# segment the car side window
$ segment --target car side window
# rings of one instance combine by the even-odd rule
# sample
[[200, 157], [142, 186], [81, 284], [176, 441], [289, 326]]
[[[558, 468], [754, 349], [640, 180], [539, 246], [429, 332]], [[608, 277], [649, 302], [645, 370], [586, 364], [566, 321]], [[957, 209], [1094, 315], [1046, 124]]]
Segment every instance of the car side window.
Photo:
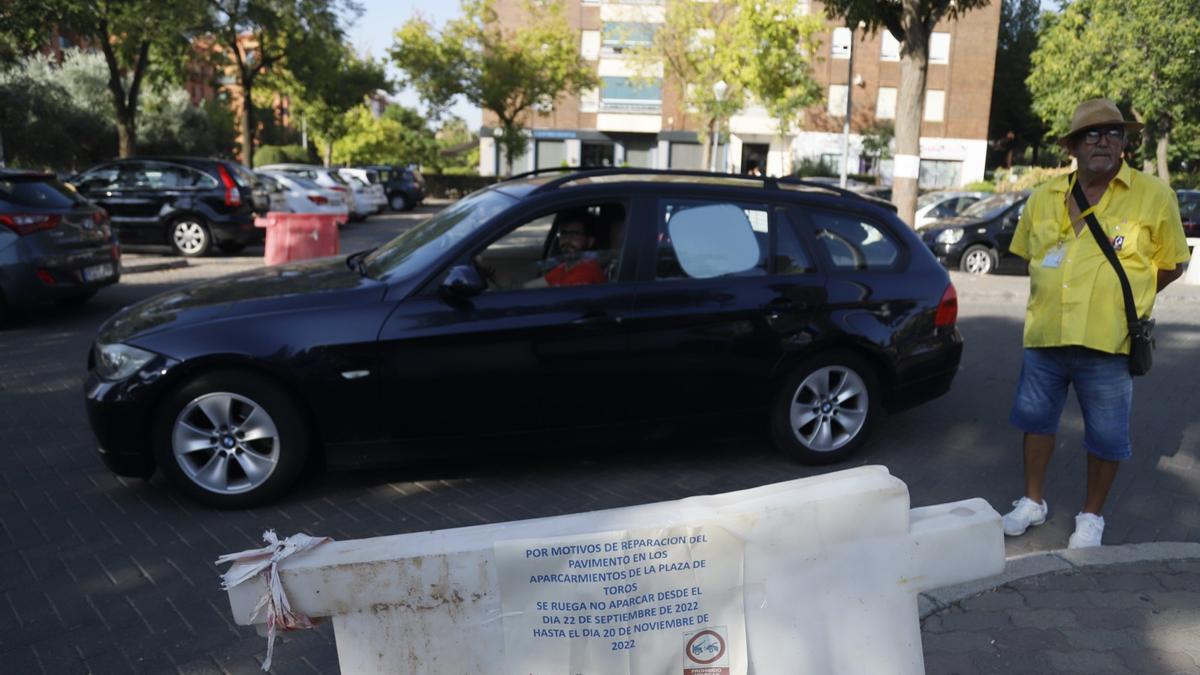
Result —
[[812, 211], [808, 214], [812, 221], [817, 240], [827, 253], [834, 267], [838, 269], [867, 270], [883, 270], [894, 269], [900, 262], [900, 246], [884, 228], [860, 216], [819, 211]]
[[802, 242], [795, 224], [791, 220], [783, 209], [776, 209], [776, 223], [777, 231], [773, 265], [772, 270], [774, 274], [800, 274], [814, 272], [816, 268], [809, 253]]
[[659, 202], [655, 278], [661, 280], [763, 275], [767, 273], [770, 244], [769, 210], [766, 206], [695, 200], [663, 200]]
[[82, 190], [97, 190], [114, 189], [118, 187], [118, 179], [120, 172], [116, 165], [108, 164], [93, 169], [81, 175], [78, 181], [78, 187]]
[[618, 203], [597, 203], [570, 207], [536, 217], [519, 225], [487, 246], [474, 257], [475, 265], [487, 282], [488, 291], [508, 291], [560, 286], [591, 285], [615, 282], [619, 278], [627, 211], [625, 205]]

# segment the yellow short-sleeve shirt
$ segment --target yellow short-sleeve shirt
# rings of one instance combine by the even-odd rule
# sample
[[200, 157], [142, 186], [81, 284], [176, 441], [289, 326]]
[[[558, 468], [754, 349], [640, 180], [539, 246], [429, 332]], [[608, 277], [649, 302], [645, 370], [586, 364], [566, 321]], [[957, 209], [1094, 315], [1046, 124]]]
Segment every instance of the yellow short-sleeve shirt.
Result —
[[[1031, 285], [1024, 330], [1024, 347], [1082, 346], [1109, 353], [1129, 353], [1129, 344], [1123, 298], [1119, 280], [1088, 227], [1084, 226], [1077, 237], [1070, 223], [1068, 206], [1070, 175], [1056, 177], [1036, 189], [1024, 207], [1009, 251], [1028, 260]], [[1139, 316], [1148, 318], [1154, 304], [1158, 270], [1170, 270], [1190, 259], [1176, 195], [1164, 181], [1123, 164], [1116, 177], [1111, 181], [1094, 212], [1127, 274]]]

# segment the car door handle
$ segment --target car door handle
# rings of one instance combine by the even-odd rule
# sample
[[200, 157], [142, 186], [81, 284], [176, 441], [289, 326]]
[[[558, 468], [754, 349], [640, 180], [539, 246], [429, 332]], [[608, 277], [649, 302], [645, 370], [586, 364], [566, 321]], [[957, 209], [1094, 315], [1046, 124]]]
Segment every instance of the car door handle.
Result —
[[787, 313], [806, 310], [808, 306], [807, 303], [799, 302], [786, 298], [777, 298], [767, 303], [765, 308], [769, 319], [776, 320], [782, 317], [783, 313]]
[[619, 316], [610, 315], [604, 312], [589, 312], [571, 321], [571, 324], [577, 326], [592, 326], [608, 324], [620, 324], [623, 319]]

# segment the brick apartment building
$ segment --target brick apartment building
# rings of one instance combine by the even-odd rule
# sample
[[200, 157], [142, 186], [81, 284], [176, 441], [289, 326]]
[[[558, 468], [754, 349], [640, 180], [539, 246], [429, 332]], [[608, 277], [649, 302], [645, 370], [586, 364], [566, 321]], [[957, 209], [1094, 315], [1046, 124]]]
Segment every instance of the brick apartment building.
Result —
[[[526, 122], [531, 141], [525, 155], [514, 159], [513, 172], [566, 165], [623, 165], [654, 168], [706, 169], [709, 163], [697, 132], [705, 123], [701, 115], [687, 112], [681, 94], [669, 85], [635, 87], [630, 78], [636, 74], [621, 54], [631, 43], [648, 42], [664, 15], [664, 0], [562, 0], [571, 26], [579, 32], [581, 55], [595, 67], [602, 85], [577, 97], [560, 97], [551, 109], [532, 114]], [[751, 160], [774, 176], [783, 173], [785, 152], [791, 149], [793, 165], [803, 159], [822, 160], [840, 168], [843, 119], [847, 89], [852, 88], [850, 172], [866, 171], [870, 160], [862, 154], [861, 132], [877, 122], [894, 120], [900, 74], [899, 43], [886, 31], [863, 35], [828, 21], [814, 72], [826, 93], [826, 104], [806, 112], [790, 139], [779, 139], [776, 122], [761, 106], [749, 105], [728, 121], [729, 141], [719, 149], [719, 168], [729, 172], [744, 172]], [[993, 2], [954, 21], [940, 21], [933, 33], [921, 141], [921, 187], [955, 187], [983, 178], [987, 146], [987, 134], [1001, 4]], [[508, 169], [493, 135], [497, 119], [485, 110], [480, 142], [480, 174], [492, 176]], [[498, 7], [500, 21], [515, 27], [520, 15], [517, 1], [505, 0]], [[819, 1], [798, 0], [803, 11], [823, 17]], [[885, 160], [876, 168], [884, 183], [890, 183], [891, 162]], [[847, 70], [853, 49], [853, 77]]]

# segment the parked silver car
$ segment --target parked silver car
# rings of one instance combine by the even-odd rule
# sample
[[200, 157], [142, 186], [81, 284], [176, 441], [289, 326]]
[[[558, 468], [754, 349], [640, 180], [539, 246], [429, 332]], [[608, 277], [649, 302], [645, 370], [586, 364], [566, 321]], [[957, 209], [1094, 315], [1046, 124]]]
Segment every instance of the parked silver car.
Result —
[[941, 219], [956, 217], [973, 204], [992, 195], [985, 192], [953, 191], [936, 191], [919, 196], [915, 218], [915, 229], [922, 229]]

